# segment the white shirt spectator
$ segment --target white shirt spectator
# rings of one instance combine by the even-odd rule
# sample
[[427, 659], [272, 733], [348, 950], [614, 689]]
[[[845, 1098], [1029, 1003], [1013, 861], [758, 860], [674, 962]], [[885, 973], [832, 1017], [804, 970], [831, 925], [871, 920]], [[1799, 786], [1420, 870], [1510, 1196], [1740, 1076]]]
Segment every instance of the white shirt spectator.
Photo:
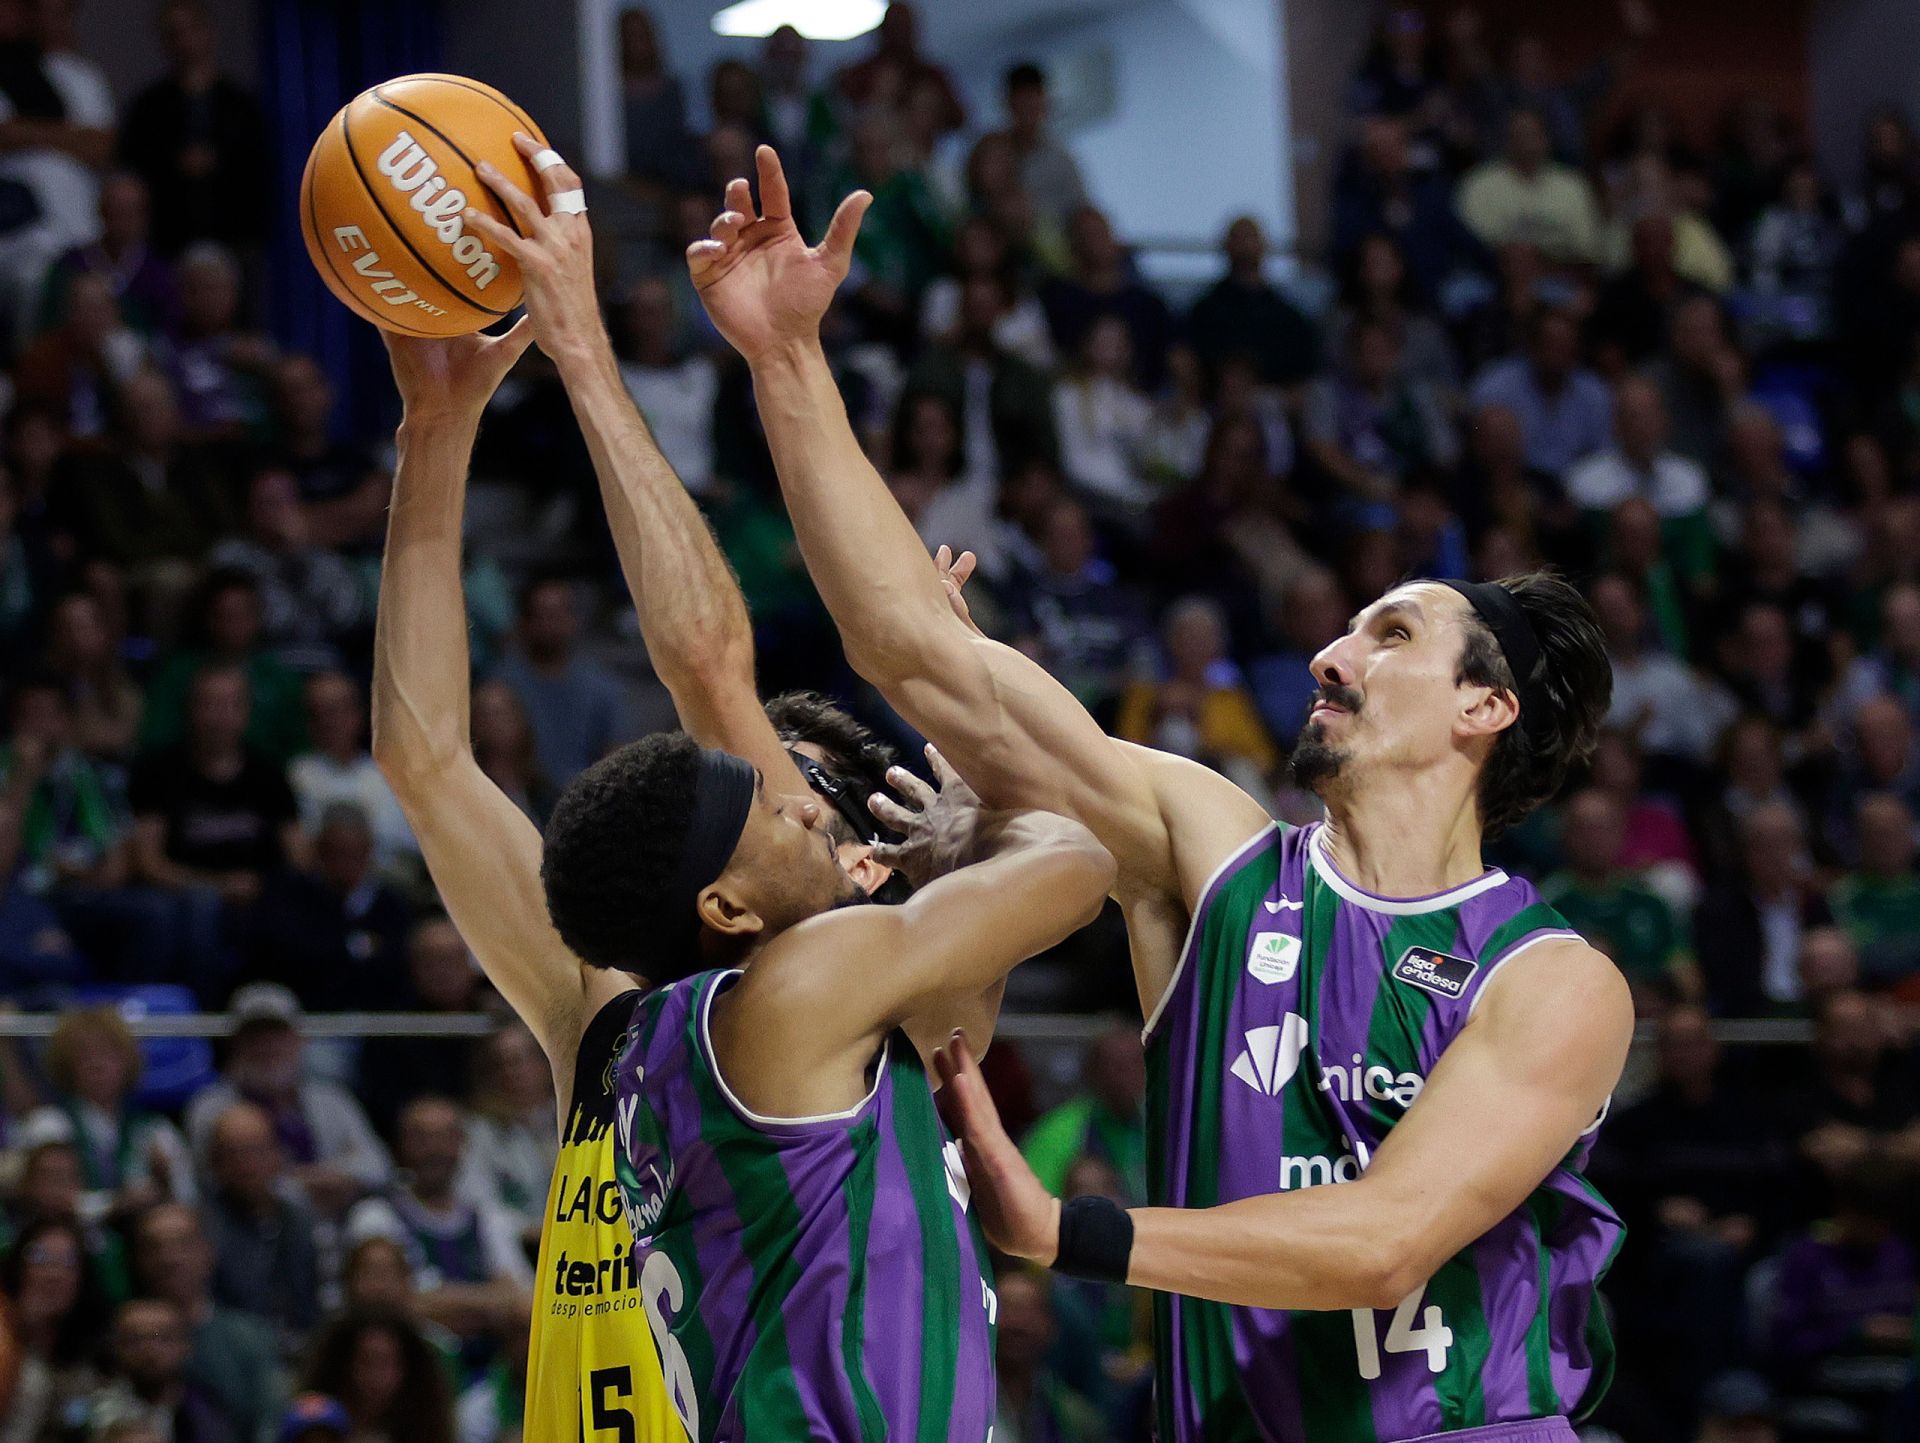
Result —
[[402, 859], [418, 856], [419, 848], [399, 804], [370, 754], [363, 753], [345, 765], [323, 753], [313, 752], [296, 757], [289, 765], [288, 779], [298, 801], [301, 826], [312, 833], [329, 805], [348, 802], [359, 808], [367, 818], [374, 836], [376, 869], [386, 872]]
[[[1040, 370], [1051, 371], [1057, 363], [1045, 312], [1035, 295], [1020, 295], [993, 325], [992, 338], [997, 346]], [[933, 341], [952, 337], [957, 331], [963, 288], [959, 278], [947, 276], [934, 280], [924, 292], [921, 308], [922, 334]]]
[[539, 1229], [557, 1153], [557, 1143], [550, 1111], [539, 1123], [529, 1120], [516, 1123], [479, 1113], [468, 1118], [461, 1170], [455, 1189], [477, 1204], [496, 1206], [524, 1228]]
[[1065, 379], [1054, 389], [1053, 402], [1063, 467], [1070, 481], [1099, 500], [1131, 510], [1145, 507], [1152, 495], [1141, 474], [1154, 413], [1150, 404], [1140, 393], [1107, 375]]
[[714, 411], [718, 387], [718, 371], [710, 357], [693, 354], [670, 366], [646, 366], [627, 361], [619, 367], [624, 385], [646, 421], [659, 448], [689, 491], [698, 497], [711, 491], [714, 473]]
[[[314, 1141], [316, 1161], [346, 1173], [370, 1189], [384, 1184], [392, 1172], [390, 1158], [357, 1101], [343, 1088], [331, 1082], [311, 1081], [300, 1084], [297, 1104]], [[221, 1114], [237, 1103], [249, 1101], [223, 1076], [194, 1096], [184, 1116], [192, 1152], [204, 1171], [208, 1162], [212, 1131]]]
[[[46, 1104], [29, 1114], [12, 1139], [16, 1149], [23, 1152], [54, 1141], [72, 1144], [82, 1153], [82, 1172], [88, 1179], [98, 1175], [98, 1166], [88, 1158], [110, 1158], [120, 1174], [120, 1188], [152, 1184], [170, 1201], [193, 1203], [197, 1196], [192, 1158], [178, 1129], [164, 1118], [136, 1113], [118, 1121], [85, 1099], [75, 1099], [68, 1105]], [[80, 1197], [81, 1220], [92, 1227], [105, 1221], [116, 1200], [116, 1189], [91, 1186]]]
[[1703, 680], [1680, 661], [1661, 653], [1648, 653], [1631, 662], [1612, 656], [1613, 692], [1606, 725], [1635, 733], [1643, 750], [1654, 755], [1681, 757], [1704, 763], [1709, 759], [1720, 735], [1738, 709], [1731, 697]]
[[[0, 158], [0, 176], [21, 182], [33, 192], [41, 207], [45, 241], [56, 253], [68, 247], [87, 244], [100, 237], [99, 178], [93, 170], [68, 153], [51, 147], [19, 150]], [[111, 129], [117, 120], [110, 88], [101, 69], [76, 54], [61, 52], [42, 57], [44, 74], [62, 101], [67, 123], [91, 129]], [[0, 123], [15, 118], [10, 99], [0, 93]]]
[[1701, 465], [1670, 450], [1657, 455], [1647, 471], [1635, 466], [1620, 450], [1611, 448], [1577, 463], [1566, 478], [1568, 496], [1584, 510], [1609, 511], [1625, 500], [1639, 496], [1647, 500], [1662, 517], [1671, 518], [1696, 514], [1706, 506], [1710, 495], [1708, 476]]
[[418, 1241], [422, 1235], [455, 1243], [477, 1221], [477, 1233], [488, 1278], [530, 1285], [534, 1273], [520, 1242], [519, 1228], [512, 1215], [496, 1205], [461, 1196], [450, 1210], [432, 1210], [403, 1189], [388, 1197], [372, 1197], [359, 1202], [347, 1213], [342, 1250], [347, 1254], [369, 1237], [382, 1237], [397, 1243], [407, 1254], [420, 1287], [428, 1292], [445, 1282]]

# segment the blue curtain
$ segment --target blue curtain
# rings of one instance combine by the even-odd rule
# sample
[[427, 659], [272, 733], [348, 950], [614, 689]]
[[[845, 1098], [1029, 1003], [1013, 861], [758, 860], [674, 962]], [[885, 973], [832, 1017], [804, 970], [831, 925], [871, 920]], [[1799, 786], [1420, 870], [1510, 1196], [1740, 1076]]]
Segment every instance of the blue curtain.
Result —
[[298, 221], [298, 185], [311, 144], [338, 109], [367, 86], [398, 75], [441, 68], [441, 0], [258, 0], [262, 95], [274, 132], [277, 202], [268, 273], [271, 326], [283, 346], [319, 357], [342, 396], [342, 428], [363, 435], [389, 421], [393, 400], [384, 353], [372, 326], [352, 315], [325, 288], [307, 256]]

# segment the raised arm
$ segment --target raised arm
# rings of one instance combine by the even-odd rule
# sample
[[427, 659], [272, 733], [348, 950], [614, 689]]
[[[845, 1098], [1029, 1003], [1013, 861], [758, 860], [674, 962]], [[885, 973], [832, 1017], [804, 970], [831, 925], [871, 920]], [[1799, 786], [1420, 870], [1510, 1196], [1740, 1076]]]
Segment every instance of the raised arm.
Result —
[[386, 336], [404, 406], [376, 630], [373, 699], [373, 751], [421, 845], [430, 873], [452, 919], [496, 987], [541, 1041], [565, 1095], [584, 1022], [628, 979], [587, 967], [564, 946], [548, 919], [540, 876], [541, 840], [535, 827], [481, 771], [471, 752], [469, 724], [469, 658], [460, 570], [461, 526], [467, 469], [483, 406], [532, 337], [525, 320], [504, 336], [432, 341]]
[[[516, 258], [525, 280], [526, 302], [536, 341], [560, 372], [592, 459], [612, 532], [650, 660], [672, 696], [681, 725], [702, 744], [722, 749], [753, 763], [767, 780], [803, 794], [805, 789], [766, 715], [757, 691], [751, 622], [739, 585], [690, 494], [660, 450], [622, 383], [595, 291], [591, 227], [584, 213], [549, 213], [551, 197], [582, 186], [578, 175], [564, 162], [539, 171], [546, 204], [529, 196], [488, 163], [480, 173], [518, 221], [519, 234], [478, 217], [483, 234]], [[531, 162], [540, 148], [522, 134], [515, 142]]]
[[928, 881], [901, 906], [840, 909], [802, 923], [771, 942], [715, 1017], [714, 1043], [732, 1087], [753, 1110], [775, 1116], [820, 1115], [845, 1109], [867, 1090], [863, 1079], [877, 1043], [893, 1029], [982, 995], [1022, 961], [1053, 945], [1093, 919], [1115, 878], [1114, 860], [1083, 826], [1046, 812], [982, 813], [952, 871]]
[[[1454, 1256], [1515, 1210], [1570, 1152], [1600, 1114], [1624, 1064], [1633, 1026], [1632, 1000], [1617, 967], [1581, 942], [1537, 946], [1508, 965], [1468, 1026], [1444, 1052], [1416, 1101], [1352, 1184], [1280, 1192], [1200, 1209], [1132, 1209], [1133, 1239], [1126, 1279], [1129, 1284], [1251, 1307], [1327, 1310], [1395, 1308]], [[942, 1055], [943, 1109], [963, 1141], [966, 1166], [989, 1238], [1008, 1252], [1051, 1264], [1059, 1246], [1059, 1202], [1046, 1193], [1001, 1126], [964, 1044]]]
[[[710, 238], [688, 249], [692, 277], [714, 322], [748, 361], [784, 493], [809, 570], [838, 625], [850, 663], [938, 745], [992, 806], [1045, 808], [1083, 821], [1118, 860], [1123, 886], [1175, 896], [1183, 890], [1154, 784], [1138, 758], [1108, 738], [1072, 696], [1031, 660], [970, 630], [951, 610], [942, 581], [907, 519], [859, 447], [819, 341], [819, 324], [847, 267], [868, 195], [858, 191], [841, 204], [820, 247], [807, 248], [791, 219], [786, 180], [771, 149], [758, 151], [761, 213], [755, 212], [747, 182], [734, 180]], [[1214, 777], [1228, 830], [1242, 842], [1265, 818], [1255, 803]]]

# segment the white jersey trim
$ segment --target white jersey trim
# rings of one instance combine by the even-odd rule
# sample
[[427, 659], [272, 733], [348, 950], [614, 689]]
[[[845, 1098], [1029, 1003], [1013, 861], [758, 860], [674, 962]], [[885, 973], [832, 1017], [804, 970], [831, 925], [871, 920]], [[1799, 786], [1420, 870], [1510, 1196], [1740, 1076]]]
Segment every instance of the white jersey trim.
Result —
[[1307, 843], [1309, 858], [1316, 872], [1329, 887], [1345, 900], [1364, 909], [1386, 915], [1420, 915], [1455, 907], [1480, 894], [1505, 884], [1510, 879], [1504, 871], [1496, 868], [1469, 882], [1432, 896], [1412, 899], [1390, 899], [1368, 893], [1343, 877], [1323, 850], [1324, 826], [1316, 826]]
[[873, 1103], [884, 1081], [888, 1062], [890, 1037], [883, 1037], [879, 1051], [873, 1086], [859, 1103], [843, 1111], [813, 1116], [795, 1117], [768, 1116], [757, 1113], [743, 1103], [727, 1083], [711, 1039], [710, 1015], [713, 1002], [730, 979], [743, 975], [740, 969], [733, 969], [716, 979], [701, 1002], [700, 1042], [708, 1064], [719, 1088], [729, 1105], [746, 1121], [762, 1128], [789, 1128], [849, 1121], [857, 1117]]
[[1556, 929], [1537, 933], [1525, 939], [1503, 954], [1487, 968], [1486, 973], [1468, 1006], [1469, 1020], [1492, 984], [1499, 971], [1511, 960], [1543, 942], [1567, 940], [1584, 941], [1580, 934], [1570, 930]]
[[1227, 871], [1247, 856], [1250, 851], [1281, 829], [1281, 823], [1271, 822], [1235, 850], [1215, 868], [1198, 893], [1190, 917], [1189, 925], [1173, 972], [1143, 1027], [1141, 1035], [1143, 1046], [1148, 1044], [1184, 973], [1194, 945], [1202, 913], [1213, 888]]

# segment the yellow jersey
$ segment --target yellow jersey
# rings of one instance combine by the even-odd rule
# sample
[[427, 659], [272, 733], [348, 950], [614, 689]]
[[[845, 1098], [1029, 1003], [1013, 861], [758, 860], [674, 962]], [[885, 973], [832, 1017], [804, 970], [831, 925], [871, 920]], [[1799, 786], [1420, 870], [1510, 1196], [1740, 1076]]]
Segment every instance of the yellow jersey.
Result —
[[587, 1027], [577, 1056], [572, 1095], [548, 1199], [536, 1273], [523, 1434], [528, 1443], [686, 1443], [687, 1434], [670, 1404], [638, 1283], [630, 1230], [615, 1173], [616, 1140], [613, 1068], [625, 1047], [630, 1020], [642, 992], [623, 993], [601, 1008]]

